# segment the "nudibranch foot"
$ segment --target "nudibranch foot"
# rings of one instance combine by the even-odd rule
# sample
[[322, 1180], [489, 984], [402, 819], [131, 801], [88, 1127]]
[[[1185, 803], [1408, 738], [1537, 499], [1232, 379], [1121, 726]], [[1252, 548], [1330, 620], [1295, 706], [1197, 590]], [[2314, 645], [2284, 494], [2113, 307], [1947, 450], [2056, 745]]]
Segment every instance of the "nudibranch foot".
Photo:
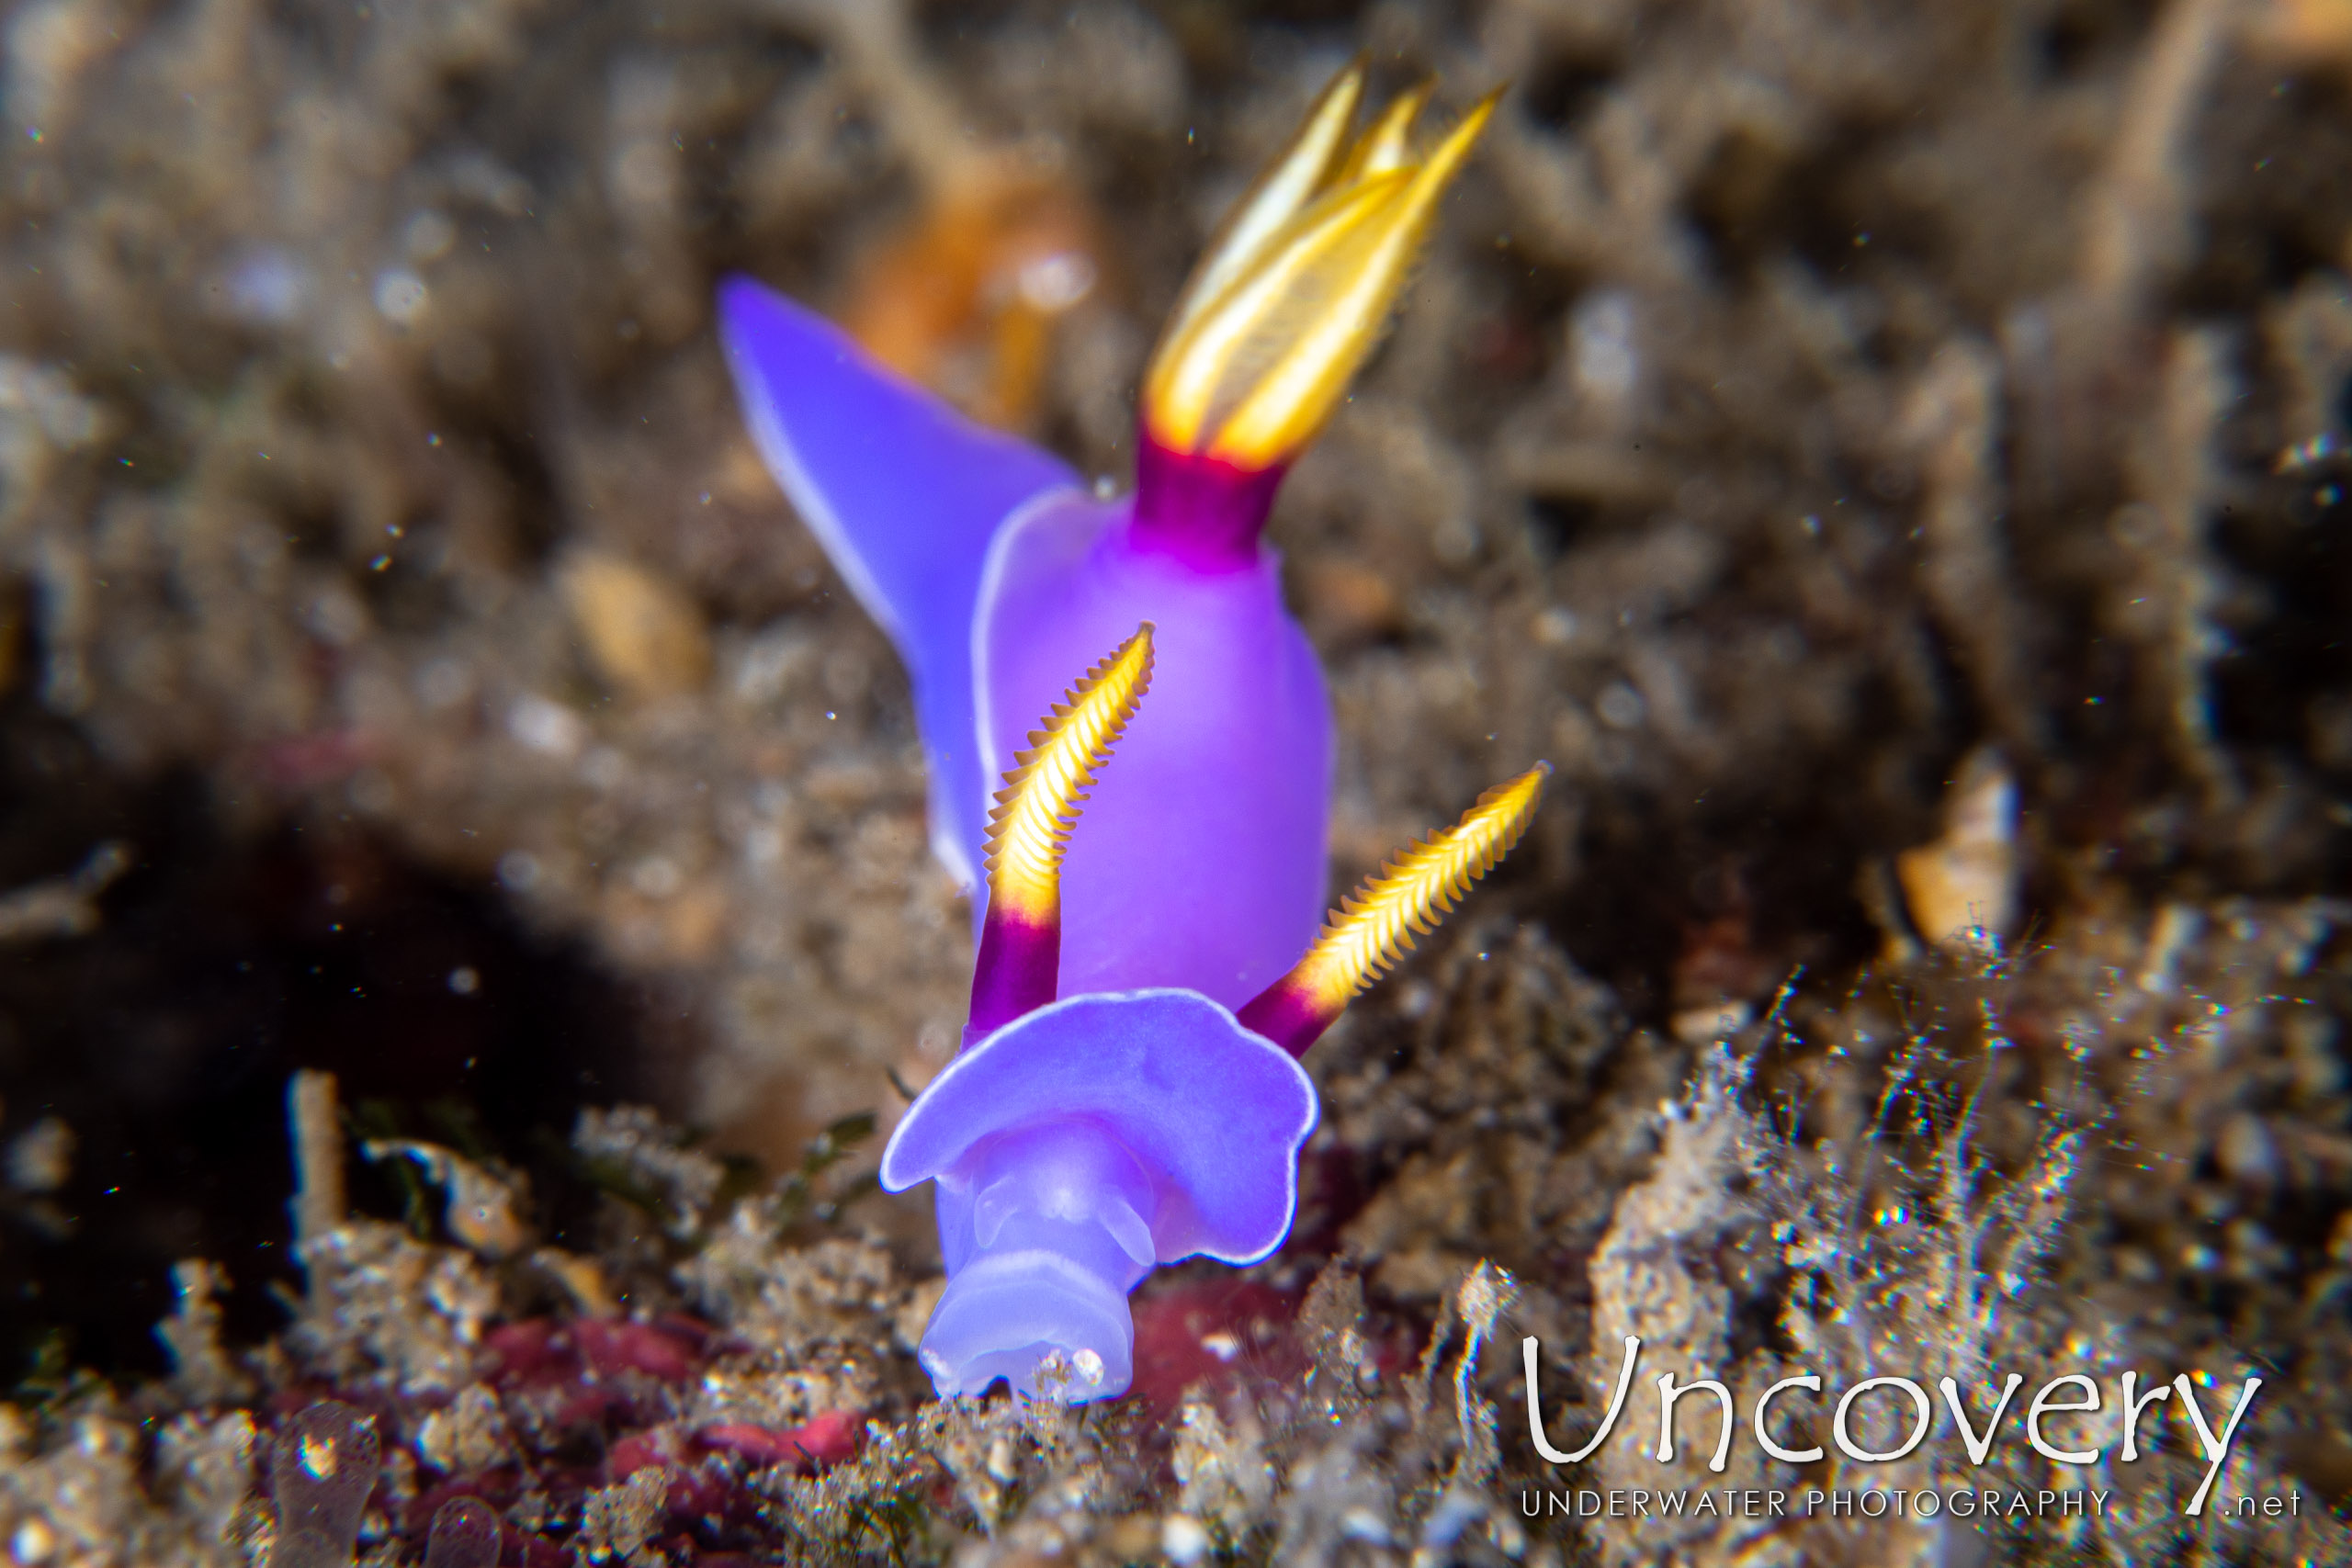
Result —
[[1154, 1266], [1201, 1255], [1237, 1264], [1256, 1261], [1281, 1245], [1295, 1213], [1297, 1156], [1320, 1115], [1312, 1080], [1290, 1055], [1240, 1024], [1229, 1010], [1193, 991], [1169, 989], [1069, 998], [1025, 1016], [960, 1055], [924, 1091], [894, 1133], [882, 1158], [881, 1185], [895, 1192], [935, 1179], [941, 1245], [950, 1280], [922, 1340], [922, 1361], [941, 1393], [978, 1393], [1001, 1376], [1023, 1393], [1075, 1402], [1123, 1393], [1131, 1381], [1133, 1326], [1125, 1298]]
[[943, 1393], [981, 1392], [1000, 1375], [1028, 1394], [1085, 1397], [1126, 1387], [1132, 1376], [1133, 1324], [1125, 1299], [1157, 1260], [1148, 1219], [1159, 1201], [1152, 1178], [1109, 1127], [1084, 1117], [1058, 1116], [987, 1136], [937, 1187], [943, 1244], [953, 1240], [959, 1262], [926, 1330], [920, 1358]]
[[1032, 1249], [982, 1258], [951, 1280], [926, 1328], [918, 1359], [941, 1397], [979, 1396], [999, 1380], [1029, 1398], [1077, 1403], [1123, 1393], [1132, 1383], [1134, 1327], [1125, 1289], [1114, 1289], [1047, 1249]]

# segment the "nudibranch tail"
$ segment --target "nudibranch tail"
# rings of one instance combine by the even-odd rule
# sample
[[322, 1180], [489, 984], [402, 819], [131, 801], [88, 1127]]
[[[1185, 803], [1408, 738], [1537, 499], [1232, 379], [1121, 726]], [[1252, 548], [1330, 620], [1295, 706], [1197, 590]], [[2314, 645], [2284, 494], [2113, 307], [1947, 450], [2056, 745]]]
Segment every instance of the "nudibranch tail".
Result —
[[1532, 818], [1551, 766], [1543, 761], [1526, 773], [1484, 793], [1455, 826], [1415, 844], [1366, 881], [1333, 912], [1315, 945], [1286, 976], [1244, 1007], [1238, 1015], [1242, 1023], [1296, 1055], [1301, 1055], [1333, 1023], [1351, 999], [1414, 945], [1413, 936], [1432, 931], [1438, 919], [1516, 844]]
[[727, 279], [718, 296], [720, 334], [750, 432], [770, 468], [854, 593], [893, 640], [908, 667], [930, 775], [933, 846], [959, 884], [978, 884], [989, 780], [976, 739], [972, 621], [979, 604], [990, 540], [1005, 517], [1061, 492], [1082, 493], [1078, 477], [1055, 457], [1001, 433], [981, 428], [876, 362], [833, 323], [746, 277]]
[[1254, 469], [1278, 468], [1295, 457], [1329, 417], [1377, 339], [1419, 254], [1437, 206], [1494, 110], [1491, 93], [1424, 154], [1411, 134], [1430, 90], [1408, 93], [1351, 143], [1339, 140], [1361, 90], [1361, 68], [1351, 65], [1318, 99], [1288, 152], [1242, 205], [1197, 273], [1148, 369], [1142, 401], [1145, 435], [1167, 449]]
[[1060, 870], [1070, 829], [1097, 769], [1105, 761], [1148, 686], [1153, 667], [1153, 624], [1147, 620], [1118, 649], [1091, 668], [1029, 736], [1030, 749], [1017, 754], [990, 814], [986, 852], [989, 901], [976, 967], [967, 1038], [973, 1040], [1056, 998], [1060, 937]]

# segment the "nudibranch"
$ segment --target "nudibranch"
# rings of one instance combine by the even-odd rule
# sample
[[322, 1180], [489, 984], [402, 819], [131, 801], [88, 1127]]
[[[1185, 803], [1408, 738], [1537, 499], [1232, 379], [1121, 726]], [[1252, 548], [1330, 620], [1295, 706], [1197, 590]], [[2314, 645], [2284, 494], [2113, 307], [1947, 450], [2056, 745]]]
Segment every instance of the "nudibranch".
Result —
[[[1318, 1121], [1317, 1095], [1298, 1059], [1348, 1004], [1519, 840], [1534, 810], [1548, 765], [1487, 792], [1454, 828], [1410, 847], [1342, 903], [1302, 959], [1237, 1012], [1194, 987], [1158, 987], [1108, 992], [1073, 991], [1057, 979], [1065, 929], [1061, 883], [1079, 817], [1114, 744], [1131, 730], [1155, 671], [1155, 627], [1147, 622], [1054, 705], [997, 796], [986, 848], [989, 901], [973, 984], [966, 1049], [920, 1095], [888, 1143], [879, 1179], [893, 1192], [933, 1180], [947, 1284], [922, 1336], [919, 1356], [942, 1395], [979, 1394], [1001, 1377], [1023, 1394], [1075, 1402], [1118, 1395], [1132, 1380], [1134, 1330], [1126, 1296], [1155, 1266], [1199, 1255], [1244, 1265], [1272, 1253], [1295, 1216], [1298, 1153]], [[1191, 807], [1179, 799], [1163, 804], [1172, 820]]]
[[1281, 477], [1338, 405], [1401, 293], [1444, 193], [1493, 109], [1490, 96], [1439, 138], [1416, 136], [1427, 89], [1408, 94], [1351, 135], [1364, 85], [1361, 64], [1349, 66], [1323, 91], [1288, 146], [1238, 205], [1182, 294], [1142, 384], [1136, 491], [1125, 499], [1100, 500], [1052, 455], [977, 425], [876, 364], [830, 322], [747, 278], [728, 280], [719, 295], [722, 341], [754, 441], [851, 590], [890, 636], [908, 667], [929, 769], [933, 848], [987, 917], [979, 877], [992, 784], [1072, 672], [1147, 619], [1156, 624], [1160, 672], [1152, 707], [1136, 719], [1059, 875], [1069, 930], [1057, 958], [1066, 994], [1181, 986], [1233, 1009], [1262, 992], [1312, 941], [1323, 897], [1332, 743], [1329, 696], [1314, 653], [1281, 600], [1277, 558], [1260, 540]]

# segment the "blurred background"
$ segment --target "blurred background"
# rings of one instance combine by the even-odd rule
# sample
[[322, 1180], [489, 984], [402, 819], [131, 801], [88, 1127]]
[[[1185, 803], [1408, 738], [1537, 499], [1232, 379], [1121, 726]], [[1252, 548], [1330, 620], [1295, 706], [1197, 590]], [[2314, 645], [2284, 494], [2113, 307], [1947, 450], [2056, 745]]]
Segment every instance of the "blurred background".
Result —
[[[1474, 1257], [1498, 1257], [1532, 1280], [1533, 1322], [1583, 1323], [1582, 1264], [1642, 1151], [1592, 1160], [1593, 1129], [1673, 1094], [1699, 1046], [1747, 1032], [1795, 976], [1766, 1076], [1803, 1144], [1852, 1131], [1887, 1041], [1929, 1014], [2019, 1047], [1989, 1100], [2108, 1129], [2077, 1201], [2102, 1287], [2176, 1306], [2242, 1355], [2325, 1359], [2314, 1323], [2352, 1260], [2352, 1155], [2337, 1038], [2352, 799], [2352, 6], [2344, 0], [17, 0], [6, 8], [0, 303], [0, 1316], [20, 1365], [62, 1324], [96, 1365], [146, 1368], [177, 1258], [224, 1260], [239, 1332], [268, 1330], [287, 1240], [286, 1074], [326, 1066], [386, 1129], [478, 1140], [521, 1161], [586, 1105], [640, 1100], [773, 1165], [851, 1112], [894, 1114], [955, 1047], [967, 975], [967, 909], [926, 852], [920, 761], [903, 674], [752, 451], [712, 336], [714, 284], [743, 271], [827, 310], [891, 365], [1114, 486], [1128, 480], [1135, 386], [1160, 319], [1216, 220], [1338, 65], [1363, 51], [1381, 94], [1434, 78], [1442, 115], [1510, 84], [1382, 353], [1283, 494], [1271, 534], [1340, 709], [1334, 889], [1536, 756], [1560, 770], [1537, 829], [1468, 913], [1324, 1049], [1332, 1102], [1308, 1226], [1399, 1302], [1433, 1301]], [[1553, 1077], [1466, 1077], [1464, 1038], [1567, 1064]], [[869, 1222], [922, 1255], [923, 1205], [868, 1201]], [[2177, 1044], [2166, 1082], [2118, 1110], [2153, 1041]], [[2340, 1432], [2295, 1450], [2351, 1485]], [[1498, 1103], [1533, 1106], [1532, 1132], [1495, 1136]]]

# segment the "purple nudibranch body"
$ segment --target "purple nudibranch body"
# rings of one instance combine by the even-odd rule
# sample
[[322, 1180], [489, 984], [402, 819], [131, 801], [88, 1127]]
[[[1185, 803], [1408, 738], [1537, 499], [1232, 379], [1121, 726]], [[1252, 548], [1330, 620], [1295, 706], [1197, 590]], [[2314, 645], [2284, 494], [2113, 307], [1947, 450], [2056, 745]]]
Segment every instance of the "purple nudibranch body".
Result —
[[928, 765], [933, 851], [972, 894], [979, 953], [965, 1051], [917, 1098], [886, 1148], [880, 1179], [890, 1191], [933, 1180], [947, 1287], [923, 1335], [921, 1357], [941, 1394], [978, 1394], [1001, 1377], [1024, 1394], [1080, 1401], [1124, 1393], [1134, 1372], [1128, 1293], [1154, 1266], [1197, 1255], [1248, 1264], [1280, 1246], [1295, 1216], [1297, 1156], [1319, 1113], [1299, 1055], [1353, 995], [1515, 840], [1532, 810], [1541, 772], [1489, 795], [1457, 829], [1414, 848], [1317, 935], [1332, 766], [1331, 707], [1316, 656], [1282, 602], [1276, 558], [1260, 537], [1283, 473], [1336, 405], [1402, 287], [1437, 197], [1466, 153], [1491, 98], [1431, 151], [1414, 150], [1415, 94], [1351, 141], [1362, 70], [1351, 66], [1326, 90], [1291, 146], [1241, 203], [1180, 305], [1146, 378], [1135, 495], [1102, 501], [1050, 455], [975, 424], [877, 365], [822, 318], [746, 278], [720, 289], [721, 339], [752, 436], [780, 484], [907, 663]]
[[[1324, 898], [1332, 724], [1318, 661], [1280, 599], [1277, 562], [1249, 530], [1250, 557], [1190, 560], [1136, 525], [1134, 499], [1099, 502], [1051, 457], [973, 424], [871, 362], [839, 329], [754, 283], [737, 279], [720, 296], [729, 359], [763, 457], [908, 665], [928, 761], [933, 851], [974, 892], [976, 925], [987, 918], [982, 866], [990, 786], [1077, 672], [1146, 620], [1155, 623], [1160, 674], [1086, 807], [1062, 871], [1058, 1002], [978, 1042], [926, 1090], [889, 1144], [881, 1177], [893, 1191], [933, 1178], [950, 1288], [924, 1337], [924, 1361], [941, 1393], [979, 1393], [998, 1375], [1023, 1390], [1085, 1399], [1124, 1393], [1132, 1376], [1132, 1328], [1125, 1296], [1153, 1265], [1201, 1253], [1243, 1263], [1270, 1254], [1290, 1227], [1298, 1150], [1317, 1121], [1314, 1088], [1292, 1057], [1236, 1022], [1232, 1012], [1280, 977], [1313, 942]], [[1140, 1129], [1165, 1125], [1249, 1134], [1212, 1145], [1139, 1138]], [[1096, 1091], [1081, 1113], [1039, 1090], [1075, 1080]], [[1068, 1381], [1040, 1390], [1040, 1370]], [[1028, 1213], [1002, 1218], [1015, 1195]]]
[[979, 874], [989, 795], [1028, 732], [1078, 672], [1148, 619], [1158, 626], [1160, 681], [1087, 808], [1087, 831], [1072, 844], [1063, 874], [1062, 993], [1163, 987], [1193, 987], [1236, 1009], [1280, 976], [1313, 939], [1324, 896], [1332, 735], [1329, 699], [1316, 656], [1281, 601], [1277, 558], [1257, 541], [1271, 485], [1203, 518], [1232, 544], [1215, 557], [1187, 558], [1136, 520], [1135, 497], [1099, 502], [1057, 459], [964, 418], [870, 360], [838, 327], [748, 279], [732, 279], [720, 294], [723, 339], [752, 432], [767, 462], [862, 604], [891, 637], [908, 668], [928, 762], [933, 849], [974, 895], [976, 928], [986, 911]]

